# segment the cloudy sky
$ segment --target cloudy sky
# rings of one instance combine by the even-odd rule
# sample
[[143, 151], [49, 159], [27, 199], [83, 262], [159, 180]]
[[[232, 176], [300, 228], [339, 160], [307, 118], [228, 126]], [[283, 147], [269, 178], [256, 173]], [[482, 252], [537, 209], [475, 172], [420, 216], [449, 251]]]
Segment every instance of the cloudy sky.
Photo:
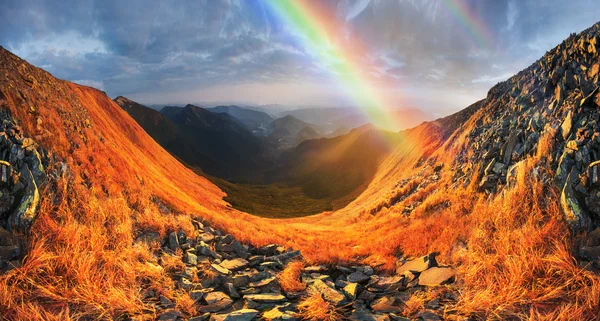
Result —
[[[315, 48], [302, 41], [300, 32], [278, 17], [267, 0], [126, 1], [116, 0], [1, 0], [0, 5], [0, 44], [28, 61], [49, 71], [58, 77], [102, 89], [110, 96], [124, 95], [145, 104], [205, 102], [334, 106], [354, 104], [335, 75], [314, 52]], [[465, 1], [455, 0], [323, 0], [331, 20], [340, 28], [334, 35], [345, 39], [328, 39], [340, 46], [361, 44], [362, 63], [370, 64], [377, 77], [388, 79], [385, 91], [398, 107], [416, 107], [437, 115], [448, 114], [484, 97], [489, 87], [526, 67], [573, 32], [579, 32], [600, 20], [600, 7], [596, 1], [522, 0]]]

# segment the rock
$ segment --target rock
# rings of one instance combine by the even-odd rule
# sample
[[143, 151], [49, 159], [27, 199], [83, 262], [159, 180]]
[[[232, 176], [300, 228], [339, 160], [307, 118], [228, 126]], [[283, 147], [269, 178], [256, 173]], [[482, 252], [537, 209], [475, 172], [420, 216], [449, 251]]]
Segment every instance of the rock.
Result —
[[572, 113], [573, 112], [569, 111], [566, 116], [561, 125], [561, 133], [564, 140], [566, 140], [570, 136], [571, 130], [573, 123]]
[[186, 252], [185, 255], [185, 263], [186, 263], [190, 265], [196, 266], [198, 264], [197, 260], [197, 256], [194, 254], [190, 252]]
[[197, 301], [201, 300], [204, 296], [204, 292], [203, 292], [199, 290], [193, 290], [189, 292], [189, 294], [190, 298], [196, 301]]
[[568, 176], [562, 191], [560, 199], [560, 203], [567, 223], [575, 230], [586, 230], [592, 225], [591, 220], [588, 215], [579, 204], [579, 202], [575, 196], [572, 186], [573, 182], [577, 178], [577, 173], [576, 169], [572, 169]]
[[21, 171], [21, 177], [26, 181], [26, 186], [19, 204], [15, 210], [14, 210], [9, 219], [10, 225], [12, 229], [23, 231], [27, 230], [37, 215], [36, 213], [40, 198], [37, 186], [31, 173], [31, 172], [26, 164]]
[[237, 292], [235, 288], [232, 283], [225, 283], [225, 290], [230, 297], [235, 298], [239, 298], [241, 297]]
[[272, 277], [264, 279], [258, 281], [250, 282], [249, 285], [251, 287], [259, 287], [257, 288], [263, 287], [269, 285], [275, 281], [276, 281], [276, 279], [275, 277]]
[[324, 282], [320, 280], [315, 280], [311, 286], [311, 288], [317, 291], [322, 294], [324, 299], [329, 302], [337, 306], [341, 305], [345, 300], [345, 296], [341, 293], [328, 285]]
[[424, 286], [434, 286], [441, 285], [453, 282], [456, 274], [455, 270], [451, 268], [445, 267], [433, 267], [426, 270], [421, 273], [418, 279], [418, 284]]
[[263, 293], [259, 294], [252, 294], [244, 295], [244, 299], [262, 303], [274, 303], [283, 302], [287, 301], [286, 297], [278, 293]]
[[222, 267], [221, 265], [217, 264], [211, 264], [211, 267], [218, 272], [224, 275], [228, 275], [231, 274], [231, 271], [227, 269]]
[[374, 312], [391, 313], [401, 312], [402, 308], [396, 303], [394, 297], [384, 296], [376, 300], [371, 303], [371, 308]]
[[357, 309], [350, 315], [349, 320], [352, 321], [388, 321], [390, 320], [389, 316], [385, 315], [378, 314], [374, 314], [370, 311], [368, 309], [362, 308], [358, 308], [360, 309]]
[[431, 254], [421, 257], [412, 260], [405, 263], [396, 269], [396, 274], [401, 275], [407, 271], [419, 273], [431, 267], [437, 266], [437, 263], [435, 259], [435, 256], [432, 252]]
[[210, 318], [210, 313], [204, 313], [204, 314], [199, 316], [193, 317], [187, 320], [190, 321], [208, 321]]
[[205, 295], [204, 299], [208, 305], [202, 305], [197, 309], [201, 312], [217, 312], [229, 307], [234, 303], [225, 293], [221, 292], [211, 292]]
[[20, 254], [20, 247], [17, 245], [7, 245], [5, 246], [0, 246], [0, 261], [3, 260], [9, 261], [19, 256]]
[[179, 311], [174, 310], [170, 310], [165, 312], [164, 312], [159, 316], [157, 320], [160, 321], [176, 321], [183, 316], [181, 314]]
[[215, 303], [224, 300], [230, 300], [229, 296], [226, 294], [222, 292], [211, 292], [205, 295], [205, 301], [209, 304]]
[[250, 277], [247, 275], [238, 275], [240, 274], [233, 276], [231, 279], [231, 281], [234, 286], [234, 287], [238, 288], [247, 286], [250, 282]]
[[215, 237], [212, 233], [208, 232], [205, 232], [199, 235], [200, 240], [206, 243], [208, 243], [212, 242], [215, 238]]
[[583, 258], [590, 261], [595, 261], [600, 260], [600, 246], [582, 246], [579, 250], [579, 255]]
[[266, 258], [267, 261], [284, 262], [297, 257], [301, 255], [300, 251], [296, 250], [297, 251], [293, 251], [284, 253]]
[[347, 285], [343, 287], [343, 291], [346, 296], [349, 300], [355, 300], [358, 292], [358, 283], [348, 283]]
[[439, 315], [433, 312], [429, 311], [423, 311], [419, 313], [418, 312], [417, 316], [419, 320], [426, 321], [439, 321], [443, 320]]
[[252, 309], [242, 309], [226, 314], [216, 315], [211, 318], [211, 320], [218, 321], [250, 321], [252, 320], [258, 315], [259, 311]]
[[370, 277], [362, 273], [357, 271], [347, 276], [347, 281], [351, 283], [362, 283], [367, 281], [370, 280]]
[[275, 307], [267, 311], [262, 314], [262, 318], [269, 321], [282, 321], [289, 320], [287, 321], [297, 320], [301, 320], [294, 316], [294, 314], [288, 311], [284, 311], [283, 312], [282, 307]]
[[171, 250], [175, 250], [179, 248], [179, 241], [177, 235], [177, 233], [173, 231], [169, 235], [168, 244], [169, 242], [169, 247]]
[[232, 271], [243, 269], [249, 265], [249, 263], [247, 260], [240, 258], [235, 258], [237, 259], [225, 260], [219, 264], [221, 265], [220, 266], [225, 269]]

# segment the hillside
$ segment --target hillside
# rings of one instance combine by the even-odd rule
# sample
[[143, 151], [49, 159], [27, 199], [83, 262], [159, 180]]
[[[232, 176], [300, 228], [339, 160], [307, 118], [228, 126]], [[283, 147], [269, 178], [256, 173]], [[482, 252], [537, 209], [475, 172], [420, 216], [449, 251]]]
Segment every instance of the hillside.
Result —
[[259, 111], [248, 109], [233, 105], [228, 106], [218, 106], [206, 109], [210, 111], [217, 113], [225, 113], [230, 115], [238, 119], [249, 129], [255, 134], [261, 136], [266, 134], [267, 126], [273, 121], [273, 117], [266, 113]]
[[183, 134], [184, 139], [179, 141], [177, 146], [167, 145], [162, 145], [191, 166], [200, 168], [203, 172], [230, 180], [256, 180], [256, 173], [269, 166], [271, 147], [262, 140], [257, 137], [236, 118], [226, 113], [215, 113], [193, 105], [188, 105], [182, 108], [176, 107], [164, 107], [160, 112], [176, 125]]
[[[345, 317], [446, 319], [593, 320], [600, 314], [599, 240], [597, 201], [598, 136], [600, 23], [577, 35], [573, 35], [525, 70], [490, 89], [486, 98], [453, 115], [400, 132], [402, 142], [380, 163], [369, 186], [345, 208], [308, 217], [288, 219], [264, 219], [229, 208], [220, 189], [188, 169], [163, 149], [124, 111], [101, 91], [59, 80], [0, 48], [0, 104], [22, 128], [22, 132], [55, 158], [44, 168], [61, 168], [41, 188], [40, 206], [26, 243], [27, 256], [22, 265], [0, 276], [0, 313], [7, 319], [115, 319], [193, 316], [224, 318], [234, 309], [254, 310], [262, 316], [275, 307], [308, 319], [318, 310], [329, 319]], [[189, 107], [190, 115], [179, 119], [181, 124], [200, 116], [202, 112]], [[282, 265], [301, 253], [303, 262]], [[290, 247], [301, 252], [287, 252], [268, 243]], [[448, 265], [457, 268], [449, 277]], [[455, 283], [437, 287], [455, 278]]]
[[268, 140], [275, 144], [279, 145], [279, 149], [286, 149], [294, 147], [303, 141], [305, 137], [315, 138], [320, 135], [317, 127], [316, 126], [303, 121], [295, 117], [289, 115], [274, 120], [267, 126]]

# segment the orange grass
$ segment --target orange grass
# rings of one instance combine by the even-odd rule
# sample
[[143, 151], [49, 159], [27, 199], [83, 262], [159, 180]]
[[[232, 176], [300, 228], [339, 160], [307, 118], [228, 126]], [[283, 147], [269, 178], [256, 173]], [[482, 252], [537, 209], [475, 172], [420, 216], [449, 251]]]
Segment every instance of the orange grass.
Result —
[[281, 287], [284, 291], [293, 292], [297, 292], [302, 291], [306, 288], [306, 284], [301, 280], [301, 276], [304, 269], [304, 264], [300, 261], [294, 261], [289, 263], [277, 276], [277, 278]]
[[302, 320], [313, 321], [337, 321], [342, 320], [342, 316], [338, 309], [328, 302], [324, 300], [320, 292], [316, 291], [309, 291], [308, 295], [299, 303], [298, 308], [298, 315]]

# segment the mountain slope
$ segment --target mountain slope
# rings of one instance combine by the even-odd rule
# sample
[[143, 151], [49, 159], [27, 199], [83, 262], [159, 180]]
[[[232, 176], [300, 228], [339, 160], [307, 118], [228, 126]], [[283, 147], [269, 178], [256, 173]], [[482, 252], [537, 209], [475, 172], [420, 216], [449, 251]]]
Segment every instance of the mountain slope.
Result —
[[113, 100], [138, 122], [142, 128], [162, 146], [170, 150], [168, 146], [172, 146], [182, 139], [183, 134], [175, 123], [159, 112], [155, 110], [142, 105], [121, 96], [118, 96]]
[[267, 125], [273, 121], [273, 117], [272, 117], [266, 113], [254, 110], [246, 109], [238, 106], [232, 105], [230, 106], [218, 106], [206, 109], [210, 111], [217, 113], [225, 113], [230, 115], [238, 119], [249, 129], [254, 133], [258, 135], [265, 135]]
[[182, 108], [176, 107], [165, 107], [160, 111], [164, 115], [178, 127], [184, 137], [178, 144], [170, 148], [171, 144], [164, 146], [190, 165], [199, 167], [206, 173], [230, 180], [252, 180], [255, 174], [270, 164], [269, 157], [269, 146], [250, 132], [239, 120], [225, 113], [214, 113], [202, 108], [190, 104]]

